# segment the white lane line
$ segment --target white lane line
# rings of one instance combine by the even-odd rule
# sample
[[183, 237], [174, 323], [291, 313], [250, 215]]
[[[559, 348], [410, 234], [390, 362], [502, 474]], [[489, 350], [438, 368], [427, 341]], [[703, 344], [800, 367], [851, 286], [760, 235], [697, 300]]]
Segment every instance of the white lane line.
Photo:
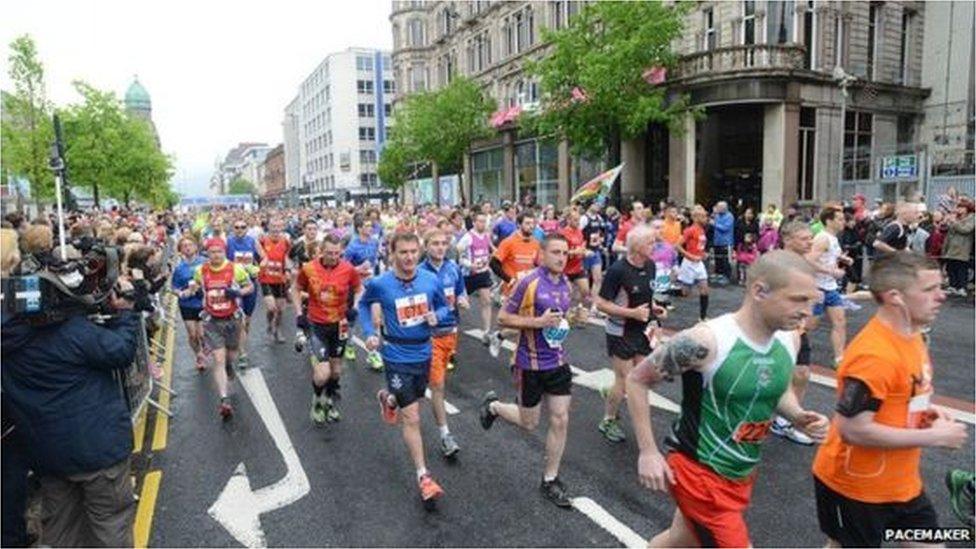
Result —
[[[456, 415], [460, 413], [460, 410], [450, 403], [445, 399], [445, 410], [448, 415]], [[356, 345], [366, 351], [365, 342], [360, 338], [358, 336], [352, 335], [350, 339]], [[425, 396], [429, 401], [431, 398], [431, 392], [429, 388], [425, 391]]]
[[571, 499], [572, 506], [585, 515], [627, 547], [631, 549], [641, 549], [647, 546], [647, 541], [635, 532], [615, 518], [601, 506], [591, 499], [586, 497], [577, 497]]

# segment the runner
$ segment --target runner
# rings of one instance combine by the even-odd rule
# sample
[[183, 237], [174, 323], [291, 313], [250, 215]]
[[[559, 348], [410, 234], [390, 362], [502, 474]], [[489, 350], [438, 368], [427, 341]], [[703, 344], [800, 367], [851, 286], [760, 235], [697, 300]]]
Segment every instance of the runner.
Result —
[[272, 337], [276, 343], [283, 343], [285, 339], [281, 336], [280, 329], [283, 312], [286, 304], [287, 290], [286, 265], [290, 249], [290, 244], [283, 232], [283, 222], [279, 219], [274, 219], [269, 224], [269, 234], [260, 240], [258, 246], [258, 251], [261, 258], [258, 280], [260, 284], [266, 311], [268, 335]]
[[944, 410], [930, 405], [933, 392], [931, 360], [920, 330], [934, 321], [945, 298], [939, 265], [918, 254], [899, 252], [882, 255], [872, 264], [870, 290], [879, 306], [875, 315], [852, 341], [838, 370], [837, 381], [837, 406], [826, 441], [818, 451], [812, 467], [820, 528], [829, 538], [829, 546], [880, 546], [885, 528], [938, 528], [938, 518], [923, 488], [919, 467], [922, 447], [960, 448], [967, 440], [967, 429]]
[[[521, 213], [517, 218], [518, 230], [500, 243], [489, 262], [491, 269], [502, 281], [501, 294], [507, 297], [516, 283], [520, 273], [526, 273], [534, 267], [540, 250], [539, 241], [532, 237], [536, 222], [536, 218], [530, 209]], [[504, 338], [503, 330], [499, 329], [490, 335], [489, 350], [492, 357], [498, 357]]]
[[664, 238], [665, 220], [656, 219], [651, 222], [655, 242], [651, 252], [651, 258], [654, 263], [655, 269], [654, 294], [653, 298], [654, 302], [669, 311], [675, 308], [672, 301], [672, 294], [677, 275], [678, 254], [674, 246]]
[[[365, 281], [379, 272], [379, 238], [376, 234], [374, 227], [367, 219], [357, 219], [354, 225], [354, 234], [351, 238], [344, 252], [343, 257], [356, 268], [361, 280]], [[377, 363], [380, 356], [376, 353], [370, 353], [366, 360], [375, 370], [383, 367], [381, 362]], [[356, 360], [355, 346], [347, 345], [345, 352], [345, 360], [352, 362]]]
[[[580, 226], [580, 214], [577, 208], [569, 207], [565, 216], [566, 226], [558, 230], [558, 234], [562, 235], [566, 240], [569, 246], [569, 252], [564, 273], [572, 284], [576, 287], [579, 296], [573, 317], [579, 317], [581, 321], [585, 322], [585, 316], [589, 311], [591, 303], [590, 287], [588, 273], [584, 268], [584, 259], [594, 254], [586, 247], [586, 240]], [[571, 325], [575, 323], [573, 318]]]
[[458, 308], [466, 310], [470, 307], [462, 278], [460, 267], [453, 261], [446, 258], [446, 252], [449, 245], [449, 237], [443, 230], [435, 229], [427, 232], [424, 237], [427, 258], [421, 265], [421, 269], [425, 269], [435, 275], [441, 283], [449, 308], [449, 314], [437, 324], [433, 331], [432, 350], [429, 379], [431, 394], [431, 408], [440, 434], [442, 455], [446, 458], [453, 458], [461, 449], [449, 430], [445, 405], [445, 378], [449, 363], [456, 352], [457, 348], [459, 313]]
[[[760, 460], [762, 440], [766, 437], [773, 413], [777, 410], [815, 438], [822, 438], [828, 426], [827, 417], [801, 408], [788, 388], [798, 342], [797, 334], [784, 331], [798, 328], [819, 296], [811, 267], [804, 259], [782, 251], [773, 251], [761, 257], [749, 271], [745, 298], [739, 310], [694, 326], [663, 343], [627, 377], [627, 399], [640, 451], [638, 466], [639, 483], [649, 489], [671, 492], [678, 506], [670, 527], [650, 540], [650, 547], [677, 547], [700, 546], [739, 547], [751, 546], [744, 515], [755, 479], [754, 469]], [[652, 432], [647, 395], [648, 388], [661, 379], [681, 374], [683, 395], [679, 417], [666, 441], [669, 450], [666, 456], [660, 453]]]
[[197, 371], [202, 372], [206, 367], [206, 356], [203, 343], [203, 333], [200, 319], [200, 315], [203, 309], [203, 302], [199, 293], [187, 294], [185, 298], [182, 292], [187, 289], [195, 271], [205, 260], [199, 253], [196, 241], [189, 237], [182, 237], [179, 242], [177, 247], [181, 255], [180, 261], [174, 270], [172, 277], [172, 288], [179, 294], [178, 305], [186, 330], [189, 344], [195, 355]]
[[[251, 236], [247, 234], [247, 223], [242, 219], [237, 219], [233, 225], [233, 234], [227, 238], [227, 256], [229, 260], [242, 266], [249, 274], [252, 284], [256, 283], [258, 272], [258, 267], [256, 263], [259, 254], [256, 240]], [[238, 361], [238, 366], [243, 367], [248, 364], [248, 338], [251, 320], [258, 301], [257, 291], [241, 297], [241, 308], [244, 314], [241, 328]]]
[[[800, 342], [790, 388], [794, 393], [798, 403], [802, 405], [811, 376], [811, 355], [812, 351], [808, 336], [811, 319], [808, 317], [799, 329], [800, 335]], [[813, 237], [812, 232], [808, 224], [801, 220], [794, 220], [782, 224], [780, 228], [780, 236], [784, 250], [805, 259], [812, 248]], [[770, 429], [772, 433], [798, 444], [808, 446], [813, 445], [815, 441], [799, 430], [794, 428], [790, 422], [777, 414]]]
[[613, 243], [612, 251], [617, 254], [618, 258], [627, 253], [626, 244], [626, 237], [628, 232], [634, 227], [644, 222], [649, 212], [645, 208], [644, 204], [639, 201], [634, 201], [631, 206], [630, 215], [625, 219], [621, 221]]
[[[603, 265], [605, 252], [606, 226], [606, 221], [600, 213], [600, 204], [594, 201], [588, 208], [584, 224], [581, 217], [581, 225], [587, 249], [590, 253], [586, 255], [583, 261], [583, 269], [592, 280], [591, 289], [591, 302], [599, 293], [602, 282], [604, 269]], [[591, 313], [598, 314], [598, 312], [594, 302], [591, 308]]]
[[693, 223], [685, 229], [677, 249], [683, 258], [678, 273], [678, 281], [683, 285], [682, 292], [683, 296], [687, 297], [691, 286], [697, 286], [699, 295], [699, 321], [706, 321], [709, 301], [708, 273], [704, 263], [706, 255], [706, 237], [705, 228], [708, 222], [708, 214], [701, 205], [696, 205], [693, 209], [691, 215]]
[[663, 316], [667, 312], [652, 303], [655, 278], [655, 265], [650, 259], [655, 238], [654, 229], [643, 224], [631, 230], [627, 238], [627, 254], [609, 268], [600, 293], [596, 299], [596, 308], [607, 315], [605, 327], [607, 351], [614, 370], [614, 384], [606, 397], [604, 417], [598, 425], [598, 429], [608, 441], [617, 443], [625, 440], [626, 436], [620, 425], [618, 414], [625, 392], [625, 380], [630, 371], [651, 352], [647, 330], [656, 316]]
[[[312, 382], [314, 392], [310, 417], [315, 424], [321, 425], [328, 421], [335, 422], [341, 418], [336, 402], [339, 398], [339, 392], [344, 348], [348, 343], [350, 331], [350, 321], [355, 321], [355, 310], [351, 305], [362, 290], [359, 274], [350, 263], [342, 259], [342, 244], [335, 235], [327, 235], [319, 246], [320, 250], [318, 257], [302, 264], [297, 273], [295, 286], [292, 292], [292, 303], [298, 313], [296, 317], [296, 327], [308, 333], [309, 349], [313, 365]], [[307, 297], [307, 309], [303, 304], [303, 292]], [[314, 240], [312, 244], [305, 243], [304, 247], [315, 246]]]
[[849, 265], [854, 262], [843, 253], [837, 236], [844, 228], [844, 214], [842, 209], [834, 207], [827, 207], [818, 215], [823, 227], [813, 240], [812, 248], [806, 257], [817, 271], [817, 282], [824, 298], [814, 306], [813, 315], [807, 323], [806, 330], [811, 332], [815, 330], [819, 324], [818, 317], [826, 313], [831, 323], [830, 337], [834, 352], [834, 366], [840, 364], [846, 343], [846, 321], [844, 301], [839, 289], [838, 280], [844, 277], [845, 271], [840, 264]]
[[237, 298], [253, 292], [254, 288], [246, 271], [241, 266], [226, 259], [226, 243], [218, 238], [210, 238], [205, 245], [210, 261], [200, 265], [194, 273], [193, 283], [181, 293], [181, 297], [191, 295], [203, 290], [203, 329], [205, 345], [214, 358], [213, 374], [220, 400], [218, 412], [226, 420], [232, 416], [233, 410], [228, 391], [228, 379], [234, 376], [232, 364], [239, 346], [240, 315]]
[[490, 332], [492, 324], [492, 316], [491, 293], [492, 281], [490, 269], [488, 264], [492, 251], [491, 236], [487, 231], [487, 216], [483, 213], [476, 213], [474, 217], [473, 226], [457, 243], [460, 264], [465, 274], [464, 279], [465, 288], [468, 295], [476, 295], [479, 301], [482, 330], [482, 343], [487, 346], [490, 341]]
[[565, 238], [558, 234], [546, 237], [541, 250], [541, 266], [531, 271], [519, 280], [498, 319], [501, 326], [519, 330], [518, 345], [511, 361], [517, 393], [517, 404], [500, 402], [494, 391], [489, 391], [484, 395], [480, 411], [480, 421], [484, 429], [490, 429], [496, 418], [500, 417], [512, 424], [531, 432], [538, 425], [541, 413], [540, 404], [544, 396], [549, 410], [549, 430], [546, 438], [545, 467], [540, 488], [544, 496], [559, 507], [569, 508], [571, 504], [565, 487], [558, 476], [559, 468], [567, 437], [572, 376], [569, 366], [566, 362], [562, 345], [570, 329], [564, 315], [570, 308], [570, 285], [564, 273], [569, 248]]
[[[421, 498], [429, 509], [444, 492], [427, 469], [420, 426], [419, 399], [423, 398], [427, 387], [432, 353], [431, 337], [434, 327], [448, 318], [450, 311], [441, 283], [436, 276], [425, 270], [417, 268], [420, 249], [418, 237], [412, 233], [401, 233], [393, 236], [390, 243], [393, 269], [369, 280], [359, 304], [360, 325], [366, 338], [367, 349], [371, 351], [380, 348], [382, 335], [382, 355], [388, 387], [377, 392], [383, 420], [392, 425], [400, 418], [404, 440], [416, 469]], [[378, 304], [382, 310], [382, 329], [380, 335], [375, 332], [372, 304]]]
[[493, 242], [497, 247], [506, 239], [518, 230], [521, 224], [518, 220], [516, 206], [507, 203], [502, 206], [503, 216], [493, 225], [492, 230]]

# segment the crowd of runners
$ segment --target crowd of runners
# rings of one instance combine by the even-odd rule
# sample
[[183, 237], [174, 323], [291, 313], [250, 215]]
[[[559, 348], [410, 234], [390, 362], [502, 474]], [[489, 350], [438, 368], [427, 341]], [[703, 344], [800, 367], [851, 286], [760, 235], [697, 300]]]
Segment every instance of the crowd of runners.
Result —
[[[566, 446], [573, 374], [564, 341], [577, 324], [602, 323], [615, 382], [605, 390], [605, 414], [593, 424], [609, 442], [627, 440], [619, 410], [626, 402], [639, 451], [637, 471], [642, 486], [671, 493], [678, 506], [671, 526], [651, 540], [651, 546], [750, 545], [744, 517], [761, 457], [761, 444], [770, 432], [802, 445], [821, 444], [812, 465], [820, 526], [831, 542], [848, 546], [879, 545], [885, 527], [936, 527], [939, 521], [921, 483], [919, 465], [922, 447], [961, 448], [968, 440], [965, 426], [932, 402], [932, 368], [923, 335], [947, 297], [939, 263], [897, 245], [887, 249], [881, 233], [866, 279], [845, 290], [854, 260], [838, 242], [849, 215], [840, 205], [825, 205], [813, 220], [776, 219], [776, 246], [756, 254], [734, 252], [740, 276], [732, 276], [730, 259], [707, 242], [726, 205], [711, 213], [701, 206], [683, 210], [665, 202], [656, 213], [637, 201], [612, 226], [601, 206], [531, 209], [504, 204], [498, 213], [487, 203], [477, 209], [383, 208], [221, 210], [183, 213], [176, 218], [179, 257], [172, 278], [197, 370], [213, 372], [220, 416], [229, 421], [235, 413], [229, 386], [237, 368], [248, 367], [248, 331], [259, 300], [266, 318], [268, 342], [283, 343], [293, 334], [295, 349], [309, 356], [311, 389], [310, 420], [319, 426], [338, 420], [343, 365], [357, 358], [353, 338], [362, 336], [368, 367], [383, 371], [386, 381], [376, 394], [382, 420], [399, 428], [415, 469], [421, 499], [428, 505], [445, 493], [426, 464], [420, 409], [427, 392], [443, 456], [450, 459], [462, 449], [448, 427], [443, 391], [458, 353], [458, 330], [462, 317], [481, 328], [482, 342], [494, 358], [509, 346], [516, 398], [504, 400], [489, 390], [478, 410], [482, 427], [490, 430], [498, 419], [531, 432], [539, 425], [544, 401], [548, 420], [540, 488], [545, 498], [562, 508], [571, 506], [570, 492], [558, 475]], [[838, 382], [836, 410], [813, 410], [802, 407], [810, 373], [810, 333], [821, 314], [828, 316]], [[664, 438], [653, 434], [646, 391], [660, 380], [681, 378], [683, 396], [679, 418]], [[740, 309], [709, 317], [710, 269], [745, 286]], [[659, 324], [692, 290], [698, 295], [698, 323], [668, 337]], [[954, 471], [947, 475], [954, 512], [971, 522], [973, 479], [970, 472]], [[848, 344], [844, 312], [857, 300], [875, 300], [878, 312]], [[896, 210], [907, 218], [918, 206], [909, 202]], [[972, 216], [971, 201], [958, 212]]]

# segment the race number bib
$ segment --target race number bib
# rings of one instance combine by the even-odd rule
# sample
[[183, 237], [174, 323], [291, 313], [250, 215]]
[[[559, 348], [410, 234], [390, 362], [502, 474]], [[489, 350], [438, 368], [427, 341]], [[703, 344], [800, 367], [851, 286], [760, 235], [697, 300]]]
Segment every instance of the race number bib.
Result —
[[269, 260], [265, 265], [265, 269], [268, 275], [273, 276], [282, 276], [284, 271], [282, 262]]
[[449, 307], [455, 307], [456, 298], [455, 291], [453, 287], [445, 287], [444, 291], [447, 303]]
[[771, 426], [771, 421], [766, 421], [757, 422], [741, 422], [733, 434], [733, 441], [740, 443], [760, 443], [767, 435]]
[[243, 265], [249, 265], [253, 264], [254, 256], [253, 252], [236, 252], [234, 258], [234, 262]]
[[570, 331], [570, 327], [568, 322], [564, 317], [557, 326], [544, 328], [542, 332], [544, 339], [550, 348], [556, 349], [560, 349], [564, 340], [566, 339]]
[[340, 319], [338, 326], [338, 336], [339, 340], [343, 341], [348, 340], [349, 336], [349, 324], [347, 319]]
[[420, 325], [426, 322], [424, 315], [430, 310], [426, 294], [422, 293], [395, 299], [395, 305], [398, 323], [400, 327], [407, 328]]
[[231, 305], [230, 301], [226, 296], [224, 288], [215, 288], [207, 291], [206, 296], [212, 310], [217, 311], [221, 311], [229, 309]]

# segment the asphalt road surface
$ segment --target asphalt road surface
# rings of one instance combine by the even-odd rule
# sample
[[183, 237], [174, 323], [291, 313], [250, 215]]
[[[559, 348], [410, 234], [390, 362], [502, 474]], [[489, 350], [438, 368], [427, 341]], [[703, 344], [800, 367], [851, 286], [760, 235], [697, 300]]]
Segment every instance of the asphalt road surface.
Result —
[[[636, 479], [637, 451], [624, 405], [622, 413], [629, 440], [617, 445], [606, 442], [595, 428], [603, 413], [603, 401], [595, 387], [608, 380], [603, 328], [592, 324], [573, 331], [566, 344], [570, 363], [577, 368], [567, 445], [560, 476], [576, 500], [577, 509], [557, 509], [539, 494], [546, 423], [544, 419], [535, 433], [525, 433], [499, 420], [487, 433], [478, 424], [477, 408], [484, 391], [494, 388], [505, 401], [514, 396], [505, 350], [497, 360], [471, 335], [460, 336], [457, 368], [448, 376], [447, 401], [458, 412], [449, 416], [449, 424], [463, 449], [454, 464], [440, 458], [436, 428], [426, 402], [421, 406], [428, 467], [447, 492], [434, 512], [425, 511], [419, 502], [414, 472], [398, 429], [382, 423], [374, 396], [384, 377], [366, 367], [362, 348], [354, 365], [348, 365], [342, 379], [341, 422], [315, 428], [309, 418], [311, 391], [308, 359], [292, 350], [293, 321], [290, 311], [284, 324], [289, 343], [271, 344], [264, 333], [265, 317], [259, 304], [250, 340], [251, 370], [244, 372], [234, 386], [237, 415], [226, 424], [216, 416], [217, 400], [210, 375], [196, 373], [183, 330], [178, 331], [172, 384], [180, 396], [173, 401], [167, 448], [153, 456], [152, 467], [164, 471], [150, 536], [150, 546], [238, 546], [247, 543], [275, 546], [637, 546], [669, 525], [675, 506], [669, 496], [639, 488]], [[810, 464], [815, 450], [774, 437], [767, 440], [747, 519], [755, 546], [822, 546], [826, 540], [817, 525]], [[973, 302], [948, 302], [931, 334], [937, 392], [967, 403], [971, 418], [973, 395]], [[957, 525], [948, 508], [943, 476], [948, 469], [974, 467], [972, 424], [964, 451], [925, 450], [922, 461], [924, 480], [943, 525]], [[659, 441], [677, 415], [670, 411], [680, 398], [680, 383], [661, 384], [651, 418]], [[834, 404], [834, 389], [814, 382], [807, 395], [806, 406], [829, 414]], [[675, 329], [690, 325], [697, 313], [697, 297], [680, 303], [664, 326]], [[735, 287], [714, 290], [710, 315], [733, 310], [742, 293]], [[825, 326], [813, 336], [815, 363], [828, 364], [831, 354]], [[851, 337], [874, 309], [870, 304], [850, 316]], [[465, 314], [464, 331], [473, 329], [474, 312]], [[214, 509], [237, 535], [207, 512]]]

